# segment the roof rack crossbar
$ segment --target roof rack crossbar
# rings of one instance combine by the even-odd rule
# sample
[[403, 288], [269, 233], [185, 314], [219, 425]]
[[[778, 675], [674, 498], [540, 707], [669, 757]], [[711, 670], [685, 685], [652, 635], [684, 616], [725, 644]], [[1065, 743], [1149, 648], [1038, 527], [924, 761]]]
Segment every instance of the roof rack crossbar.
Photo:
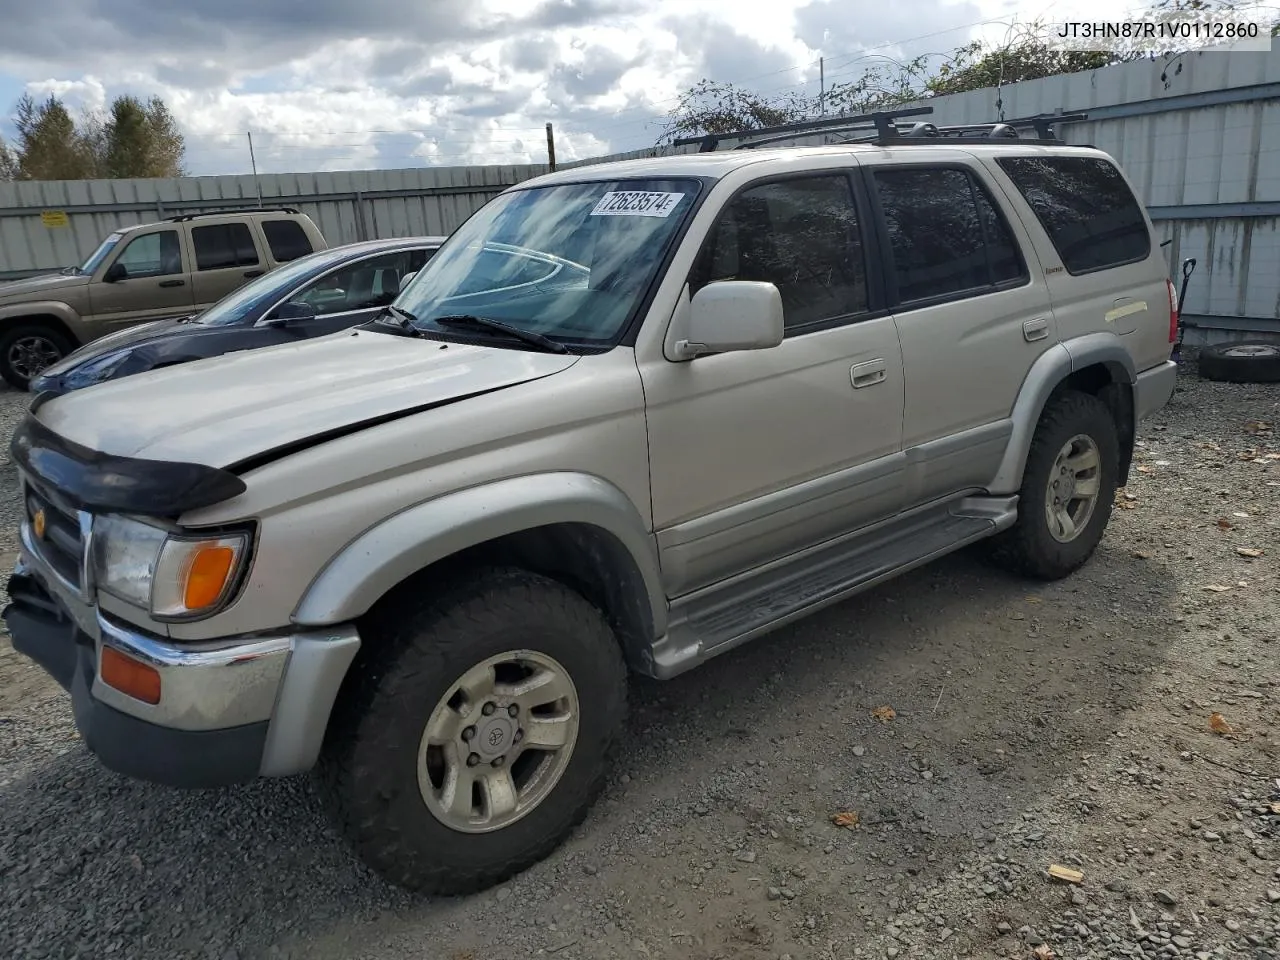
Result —
[[878, 129], [891, 127], [894, 118], [927, 115], [933, 112], [932, 106], [906, 109], [882, 111], [855, 116], [844, 116], [815, 121], [802, 121], [750, 130], [707, 134], [673, 140], [672, 146], [677, 147], [699, 144], [699, 152], [713, 152], [721, 141], [728, 139], [742, 139], [788, 133], [802, 135], [855, 125], [861, 123], [874, 123]]
[[264, 206], [242, 207], [230, 206], [223, 209], [182, 214], [167, 218], [164, 222], [184, 222], [203, 217], [211, 217], [245, 213], [284, 213], [297, 215], [301, 212], [296, 207], [284, 206], [270, 207]]

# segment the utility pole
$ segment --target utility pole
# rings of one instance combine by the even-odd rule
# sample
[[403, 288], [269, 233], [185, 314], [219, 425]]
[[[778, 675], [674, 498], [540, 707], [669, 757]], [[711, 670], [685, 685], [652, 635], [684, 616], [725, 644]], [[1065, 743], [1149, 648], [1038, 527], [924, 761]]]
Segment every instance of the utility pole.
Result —
[[547, 147], [549, 162], [549, 170], [553, 173], [556, 169], [556, 161], [553, 125], [551, 122], [546, 122], [546, 129]]
[[825, 116], [825, 58], [820, 58], [820, 111], [821, 115]]
[[262, 207], [262, 197], [261, 186], [256, 165], [256, 160], [253, 147], [251, 131], [247, 131], [248, 142], [251, 161], [251, 165], [255, 182], [258, 206]]

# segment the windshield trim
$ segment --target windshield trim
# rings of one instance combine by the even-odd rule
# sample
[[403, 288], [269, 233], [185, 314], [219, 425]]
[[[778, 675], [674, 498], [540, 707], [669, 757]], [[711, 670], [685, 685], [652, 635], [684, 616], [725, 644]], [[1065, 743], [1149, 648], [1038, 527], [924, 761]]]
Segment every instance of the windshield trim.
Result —
[[[648, 314], [658, 290], [665, 279], [671, 263], [684, 241], [703, 204], [711, 194], [719, 178], [703, 175], [665, 175], [655, 172], [646, 174], [608, 175], [600, 174], [550, 182], [527, 181], [506, 189], [489, 203], [509, 194], [592, 184], [615, 184], [661, 180], [687, 181], [695, 188], [691, 206], [676, 229], [669, 238], [643, 294], [637, 298], [629, 314], [611, 338], [582, 342], [563, 336], [547, 334], [551, 338], [582, 354], [606, 353], [620, 346], [634, 347], [639, 329]], [[418, 328], [432, 337], [451, 338], [456, 332], [461, 340], [466, 334], [461, 331], [435, 331], [422, 326]], [[436, 252], [442, 253], [462, 232], [460, 223]], [[464, 220], [464, 224], [489, 206], [485, 203]], [[483, 239], [481, 243], [509, 246], [503, 242]]]

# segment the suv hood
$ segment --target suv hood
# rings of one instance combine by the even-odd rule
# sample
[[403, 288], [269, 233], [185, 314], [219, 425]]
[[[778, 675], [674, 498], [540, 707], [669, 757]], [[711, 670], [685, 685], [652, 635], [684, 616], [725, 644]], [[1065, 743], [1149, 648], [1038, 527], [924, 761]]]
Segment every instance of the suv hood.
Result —
[[90, 277], [82, 275], [67, 275], [55, 273], [0, 283], [0, 304], [17, 300], [41, 299], [54, 294], [59, 290], [86, 285], [90, 282]]
[[182, 364], [108, 382], [54, 398], [36, 406], [36, 419], [60, 436], [103, 454], [194, 463], [226, 468], [263, 455], [441, 405], [558, 373], [573, 365], [580, 357], [431, 340], [360, 330]]

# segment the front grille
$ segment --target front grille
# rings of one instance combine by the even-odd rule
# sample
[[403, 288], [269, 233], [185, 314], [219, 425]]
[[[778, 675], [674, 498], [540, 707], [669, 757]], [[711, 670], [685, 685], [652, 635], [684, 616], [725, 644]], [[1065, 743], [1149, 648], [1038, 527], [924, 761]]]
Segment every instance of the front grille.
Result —
[[[81, 588], [81, 584], [85, 547], [77, 514], [72, 510], [58, 503], [55, 497], [41, 492], [28, 482], [24, 486], [26, 518], [32, 530], [31, 540], [40, 556], [64, 580], [78, 592]], [[41, 510], [44, 514], [44, 537], [37, 536], [34, 519]]]

